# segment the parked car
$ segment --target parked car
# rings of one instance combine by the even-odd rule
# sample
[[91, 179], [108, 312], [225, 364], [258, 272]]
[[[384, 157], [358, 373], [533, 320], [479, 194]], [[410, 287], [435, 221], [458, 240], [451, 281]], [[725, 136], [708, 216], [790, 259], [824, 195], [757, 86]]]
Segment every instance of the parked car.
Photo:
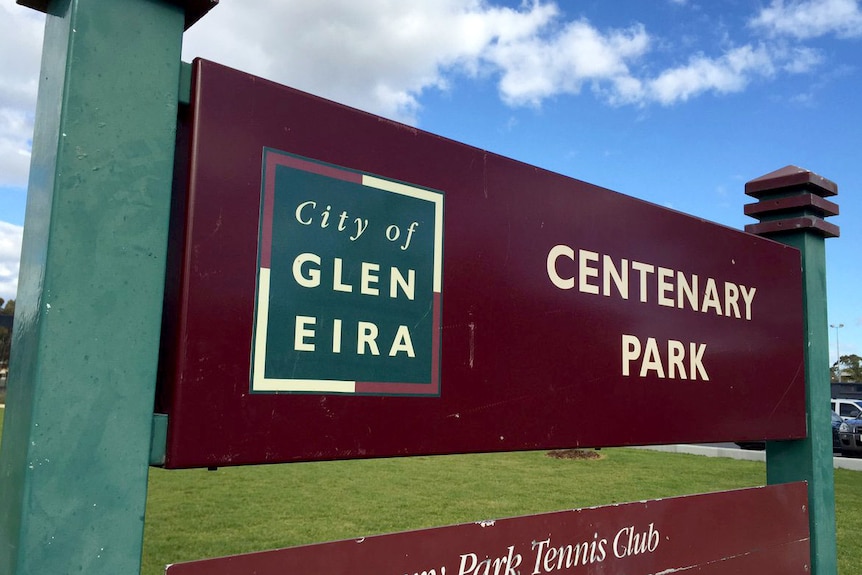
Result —
[[844, 420], [840, 426], [839, 433], [839, 449], [842, 455], [858, 457], [862, 455], [862, 418]]
[[[841, 428], [849, 429], [845, 422], [843, 418], [833, 411], [831, 413], [831, 420], [832, 440], [833, 452], [843, 452], [843, 445], [840, 434]], [[761, 450], [765, 449], [765, 441], [750, 441], [748, 442], [735, 442], [741, 449]], [[862, 427], [862, 420], [859, 420], [860, 429]], [[860, 452], [862, 452], [862, 445], [859, 446]], [[862, 444], [862, 438], [857, 437], [860, 441]]]
[[838, 414], [833, 411], [831, 414], [832, 418], [831, 426], [832, 428], [832, 438], [833, 452], [841, 452], [840, 430], [841, 426], [845, 423], [843, 419]]
[[850, 419], [859, 418], [862, 414], [862, 400], [855, 399], [833, 398], [831, 401], [831, 409], [845, 420]]

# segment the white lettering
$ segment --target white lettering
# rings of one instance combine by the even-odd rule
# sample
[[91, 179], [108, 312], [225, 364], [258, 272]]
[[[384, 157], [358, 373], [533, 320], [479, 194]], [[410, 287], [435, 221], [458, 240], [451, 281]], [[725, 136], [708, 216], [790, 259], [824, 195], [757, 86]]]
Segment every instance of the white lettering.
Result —
[[684, 309], [683, 298], [684, 296], [693, 311], [699, 311], [698, 304], [698, 275], [691, 275], [691, 284], [686, 279], [684, 272], [677, 272], [677, 284], [678, 288], [677, 297], [677, 308]]
[[467, 553], [461, 555], [461, 562], [459, 568], [459, 575], [465, 575], [472, 572], [476, 567], [478, 563], [478, 557], [473, 553]]
[[673, 298], [667, 297], [667, 293], [672, 291], [674, 285], [667, 280], [674, 277], [674, 270], [662, 267], [659, 267], [657, 276], [658, 280], [658, 304], [667, 307], [674, 307], [675, 305]]
[[409, 330], [406, 325], [400, 325], [398, 329], [389, 352], [389, 357], [395, 357], [400, 352], [406, 352], [409, 358], [414, 358], [415, 354]]
[[514, 545], [507, 548], [507, 554], [493, 559], [489, 557], [479, 562], [477, 555], [473, 553], [462, 554], [459, 569], [459, 575], [493, 575], [519, 575], [518, 568], [522, 561], [522, 556], [514, 551]]
[[675, 340], [669, 340], [665, 347], [667, 355], [663, 355], [656, 338], [647, 337], [645, 346], [638, 337], [623, 333], [621, 342], [622, 376], [628, 376], [632, 375], [632, 364], [639, 361], [638, 377], [648, 377], [652, 372], [660, 379], [668, 378], [673, 379], [693, 380], [700, 379], [704, 381], [710, 381], [703, 361], [707, 344], [689, 343], [688, 350], [689, 367], [687, 372], [684, 365], [686, 357], [686, 347], [682, 342]]
[[624, 527], [617, 533], [613, 541], [613, 550], [616, 557], [621, 559], [627, 557], [648, 553], [652, 553], [656, 551], [660, 542], [660, 535], [658, 530], [654, 528], [654, 523], [650, 523], [647, 531], [638, 533], [634, 526]]
[[630, 263], [632, 268], [639, 272], [640, 288], [640, 301], [644, 303], [648, 301], [647, 296], [647, 275], [653, 273], [656, 266], [636, 261]]
[[316, 325], [316, 318], [311, 316], [296, 316], [295, 321], [294, 351], [315, 351], [315, 344], [312, 342], [307, 342], [306, 338], [312, 339], [316, 333], [313, 328], [306, 327]]
[[679, 379], [687, 379], [685, 369], [683, 363], [685, 356], [685, 348], [681, 341], [669, 340], [668, 345], [668, 364], [669, 362], [668, 377], [671, 379], [676, 379], [676, 373], [679, 372]]
[[708, 309], [713, 308], [717, 315], [722, 315], [722, 312], [715, 280], [712, 278], [707, 278], [707, 281], [701, 310], [704, 314]]
[[341, 353], [342, 327], [342, 320], [337, 318], [333, 319], [333, 330], [332, 353]]
[[724, 292], [725, 302], [725, 309], [724, 314], [729, 317], [731, 316], [731, 309], [733, 312], [733, 317], [740, 318], [740, 313], [737, 301], [739, 296], [739, 291], [735, 283], [725, 282], [725, 288]]
[[565, 245], [556, 245], [549, 252], [547, 260], [547, 271], [549, 278], [554, 285], [560, 289], [567, 290], [573, 288], [575, 282], [574, 277], [564, 279], [558, 274], [556, 266], [557, 259], [561, 257], [567, 257], [574, 262], [574, 249]]
[[[339, 354], [343, 353], [346, 341], [352, 342], [354, 337], [356, 342], [356, 355], [380, 356], [380, 339], [391, 342], [388, 349], [388, 357], [396, 357], [417, 358], [409, 326], [400, 324], [397, 328], [383, 327], [383, 334], [376, 323], [368, 321], [359, 321], [347, 328], [342, 318], [332, 318], [331, 349], [333, 354]], [[318, 325], [326, 325], [326, 321], [319, 322], [317, 317], [299, 315], [295, 316], [294, 351], [311, 352], [317, 351], [315, 340], [318, 335]]]
[[330, 224], [328, 223], [330, 214], [331, 206], [327, 205], [325, 210], [321, 213], [321, 228], [326, 228]]
[[641, 345], [639, 339], [633, 335], [622, 334], [622, 344], [623, 348], [622, 355], [622, 375], [626, 376], [630, 376], [630, 363], [638, 359], [641, 353]]
[[376, 356], [380, 355], [376, 339], [378, 335], [378, 326], [372, 322], [358, 321], [357, 348], [357, 355], [364, 355], [366, 347], [368, 348], [371, 354]]
[[752, 287], [749, 292], [749, 290], [746, 286], [740, 285], [740, 289], [745, 305], [746, 312], [745, 313], [745, 320], [751, 320], [752, 314], [751, 308], [753, 299], [757, 288]]
[[350, 293], [353, 289], [351, 285], [343, 283], [342, 277], [343, 273], [343, 263], [341, 258], [334, 258], [333, 267], [333, 290], [341, 292]]
[[640, 371], [640, 377], [646, 377], [649, 371], [655, 371], [658, 378], [665, 378], [665, 374], [658, 348], [655, 338], [649, 337], [647, 340], [644, 356]]
[[310, 268], [306, 274], [303, 274], [302, 267], [304, 263], [311, 262], [320, 267], [321, 261], [318, 255], [311, 253], [301, 253], [295, 259], [292, 268], [294, 279], [299, 285], [308, 288], [312, 288], [320, 286], [320, 272], [319, 268]]
[[[307, 226], [312, 225], [315, 217], [306, 212], [306, 208], [312, 211], [316, 209], [317, 203], [312, 200], [308, 200], [297, 205], [295, 212], [295, 219], [299, 224]], [[356, 229], [355, 233], [349, 236], [349, 241], [356, 241], [364, 233], [368, 226], [368, 220], [358, 217], [353, 219]], [[320, 228], [324, 229], [329, 227], [332, 207], [328, 204], [325, 209], [320, 213]], [[346, 210], [339, 213], [338, 222], [336, 228], [338, 232], [344, 232], [347, 228], [347, 221], [349, 216]]]
[[408, 277], [406, 281], [398, 268], [393, 266], [391, 269], [390, 278], [390, 298], [395, 299], [397, 298], [398, 287], [400, 287], [403, 294], [407, 296], [410, 301], [414, 300], [415, 292], [415, 270], [411, 269], [408, 270]]
[[[311, 253], [300, 253], [294, 260], [292, 267], [293, 276], [298, 285], [308, 288], [316, 288], [320, 286], [323, 280], [323, 270], [326, 274], [326, 281], [329, 282], [329, 269], [321, 270], [322, 263], [319, 255]], [[399, 293], [411, 300], [415, 300], [416, 282], [416, 272], [412, 269], [406, 270], [406, 274], [393, 265], [389, 270], [389, 297], [395, 299], [399, 297]], [[376, 286], [380, 283], [380, 264], [371, 262], [359, 262], [359, 286], [361, 295], [380, 296], [380, 288]], [[348, 293], [353, 293], [353, 286], [346, 280], [356, 275], [355, 269], [346, 269], [345, 262], [340, 258], [333, 258], [331, 271], [332, 287], [333, 291]]]
[[376, 287], [372, 287], [372, 284], [377, 284], [378, 280], [378, 276], [374, 273], [379, 271], [380, 267], [379, 264], [366, 262], [362, 262], [361, 266], [360, 285], [360, 294], [376, 296], [379, 295], [379, 289]]
[[407, 250], [410, 244], [412, 236], [419, 224], [415, 221], [410, 224], [408, 230], [407, 237], [405, 243], [401, 246], [400, 250]]
[[[562, 290], [576, 289], [582, 293], [609, 297], [615, 295], [627, 301], [633, 284], [637, 285], [639, 302], [646, 303], [653, 301], [663, 307], [682, 309], [739, 319], [751, 320], [756, 289], [728, 281], [722, 282], [723, 287], [713, 278], [707, 277], [702, 283], [698, 274], [690, 274], [670, 268], [640, 261], [614, 258], [609, 255], [586, 249], [579, 249], [563, 244], [557, 244], [549, 250], [546, 262], [546, 271], [549, 279], [554, 286]], [[567, 260], [576, 267], [571, 267], [560, 260]]]
[[354, 221], [355, 221], [357, 227], [357, 231], [355, 235], [352, 235], [348, 238], [352, 241], [357, 240], [364, 232], [368, 226], [368, 219], [362, 219], [357, 217]]
[[621, 298], [627, 300], [628, 298], [628, 260], [624, 259], [621, 260], [621, 267], [619, 270], [614, 266], [612, 258], [607, 255], [603, 255], [603, 296], [610, 296], [610, 281], [612, 279]]
[[702, 361], [706, 348], [706, 344], [702, 344], [690, 343], [690, 369], [691, 379], [693, 380], [697, 379], [697, 375], [698, 373], [703, 381], [710, 381]]
[[295, 213], [295, 217], [298, 222], [303, 225], [311, 225], [312, 221], [310, 217], [307, 219], [303, 219], [302, 214], [302, 210], [307, 206], [313, 209], [316, 207], [316, 202], [312, 201], [307, 201], [298, 205]]
[[396, 240], [400, 237], [400, 228], [396, 225], [392, 225], [388, 226], [385, 232], [386, 237], [390, 242], [394, 242]]
[[534, 550], [538, 547], [536, 554], [536, 558], [534, 568], [531, 575], [538, 575], [540, 572], [541, 574], [540, 565], [543, 555], [543, 549], [550, 545], [550, 538], [540, 541], [533, 541], [532, 546], [532, 550]]
[[597, 278], [599, 274], [598, 269], [589, 265], [592, 262], [598, 262], [599, 254], [591, 251], [581, 249], [578, 253], [579, 259], [579, 291], [586, 293], [595, 294], [599, 294], [599, 289], [597, 285], [593, 285], [589, 283], [589, 278]]

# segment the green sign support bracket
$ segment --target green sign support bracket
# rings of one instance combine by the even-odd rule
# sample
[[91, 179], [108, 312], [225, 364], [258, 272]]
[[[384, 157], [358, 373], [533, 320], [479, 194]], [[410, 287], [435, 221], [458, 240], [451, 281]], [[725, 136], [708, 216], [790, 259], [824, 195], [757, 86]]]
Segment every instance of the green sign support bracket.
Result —
[[836, 575], [837, 569], [836, 528], [830, 406], [831, 389], [829, 376], [825, 238], [838, 236], [839, 228], [822, 218], [838, 214], [838, 206], [823, 198], [837, 195], [837, 184], [820, 176], [794, 166], [789, 166], [746, 183], [745, 193], [760, 201], [745, 206], [745, 213], [759, 219], [760, 223], [747, 225], [745, 230], [800, 249], [803, 275], [803, 316], [805, 333], [804, 368], [808, 437], [800, 440], [767, 442], [767, 480], [770, 485], [804, 480], [808, 482], [812, 567], [812, 575]]
[[191, 101], [192, 71], [192, 65], [189, 63], [181, 62], [180, 69], [179, 103], [183, 105], [190, 105]]
[[152, 433], [151, 440], [150, 457], [149, 464], [152, 466], [163, 466], [165, 462], [166, 454], [167, 433], [168, 425], [168, 415], [156, 413], [153, 417]]

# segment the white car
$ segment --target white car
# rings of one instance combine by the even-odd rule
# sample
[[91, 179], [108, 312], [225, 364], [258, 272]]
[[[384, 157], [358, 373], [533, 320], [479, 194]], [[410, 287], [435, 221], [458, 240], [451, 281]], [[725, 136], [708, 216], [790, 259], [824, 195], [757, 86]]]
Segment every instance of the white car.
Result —
[[862, 414], [862, 400], [848, 399], [833, 399], [831, 401], [831, 409], [845, 420], [859, 418]]

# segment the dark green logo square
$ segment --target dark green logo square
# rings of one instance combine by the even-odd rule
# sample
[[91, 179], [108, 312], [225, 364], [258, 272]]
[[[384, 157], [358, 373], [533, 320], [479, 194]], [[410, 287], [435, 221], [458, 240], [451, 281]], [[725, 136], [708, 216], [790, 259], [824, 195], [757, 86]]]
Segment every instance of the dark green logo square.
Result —
[[264, 154], [257, 296], [251, 384], [252, 392], [339, 393], [386, 395], [439, 395], [439, 379], [442, 267], [443, 193], [265, 148]]

